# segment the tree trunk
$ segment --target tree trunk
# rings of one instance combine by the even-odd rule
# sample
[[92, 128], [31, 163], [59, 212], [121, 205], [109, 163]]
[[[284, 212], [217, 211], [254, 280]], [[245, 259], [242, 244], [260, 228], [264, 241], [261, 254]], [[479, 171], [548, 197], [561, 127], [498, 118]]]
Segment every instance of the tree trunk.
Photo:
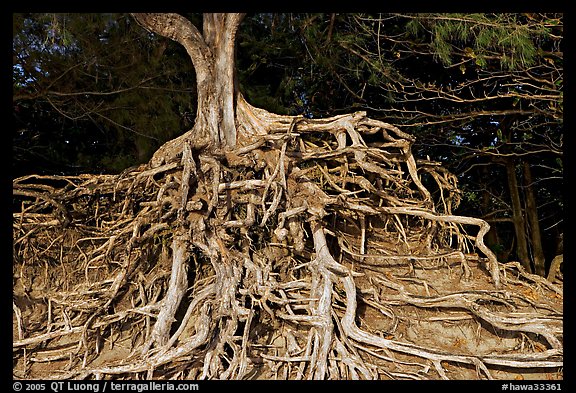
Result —
[[[486, 235], [485, 241], [487, 246], [495, 252], [499, 261], [502, 261], [501, 248], [497, 228], [492, 225], [490, 231]], [[489, 189], [487, 189], [488, 185], [486, 185], [486, 189], [482, 191], [481, 202], [482, 213], [485, 214], [490, 210], [491, 204], [491, 193]], [[482, 167], [483, 176], [489, 176], [487, 167]]]
[[527, 271], [532, 272], [530, 261], [528, 253], [528, 248], [525, 230], [525, 222], [522, 210], [521, 200], [515, 171], [516, 167], [513, 159], [505, 160], [506, 171], [512, 206], [513, 216], [513, 222], [515, 230], [517, 250], [517, 256], [523, 266]]
[[237, 138], [236, 119], [236, 97], [238, 90], [235, 84], [235, 71], [234, 54], [236, 33], [244, 14], [226, 13], [205, 13], [203, 19], [203, 34], [189, 20], [178, 14], [143, 14], [137, 13], [132, 16], [148, 30], [173, 40], [184, 46], [192, 61], [196, 73], [198, 101], [196, 119], [193, 129], [176, 139], [168, 142], [158, 150], [153, 159], [153, 165], [157, 166], [175, 156], [180, 150], [183, 140], [188, 140], [193, 148], [200, 149], [210, 145], [217, 147], [235, 147]]
[[525, 192], [526, 208], [526, 214], [530, 229], [531, 242], [534, 256], [534, 265], [535, 273], [541, 276], [545, 276], [545, 257], [542, 245], [537, 207], [532, 184], [532, 179], [530, 167], [527, 162], [523, 162], [523, 172]]
[[236, 143], [235, 110], [236, 102], [236, 94], [235, 65], [234, 61], [236, 32], [244, 14], [217, 14], [205, 13], [203, 23], [203, 28], [205, 40], [213, 55], [213, 77], [211, 81], [213, 90], [203, 106], [210, 113], [219, 112], [215, 117], [216, 126], [220, 132], [214, 131], [214, 136], [218, 142], [226, 146], [234, 147]]

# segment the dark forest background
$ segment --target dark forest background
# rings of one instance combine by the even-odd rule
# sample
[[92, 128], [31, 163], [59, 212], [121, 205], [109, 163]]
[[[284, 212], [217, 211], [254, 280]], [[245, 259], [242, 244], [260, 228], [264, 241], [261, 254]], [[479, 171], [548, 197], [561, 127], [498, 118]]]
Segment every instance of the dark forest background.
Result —
[[[237, 52], [237, 75], [241, 91], [251, 104], [276, 113], [318, 118], [356, 111], [367, 111], [370, 117], [386, 121], [417, 137], [414, 154], [421, 160], [436, 161], [458, 176], [462, 202], [455, 213], [483, 218], [493, 226], [485, 241], [502, 262], [519, 261], [531, 271], [544, 276], [552, 258], [562, 252], [564, 206], [563, 109], [563, 18], [561, 14], [518, 13], [480, 14], [324, 14], [248, 14], [240, 27]], [[160, 145], [192, 128], [196, 113], [195, 81], [192, 65], [182, 46], [144, 30], [127, 14], [21, 14], [13, 14], [13, 85], [12, 178], [33, 174], [119, 173], [129, 167], [147, 162]], [[199, 26], [201, 14], [187, 14]]]

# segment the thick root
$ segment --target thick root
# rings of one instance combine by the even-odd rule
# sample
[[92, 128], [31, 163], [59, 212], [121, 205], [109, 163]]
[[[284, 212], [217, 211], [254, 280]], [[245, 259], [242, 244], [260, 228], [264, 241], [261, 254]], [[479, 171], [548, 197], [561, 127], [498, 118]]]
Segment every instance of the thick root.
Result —
[[317, 120], [274, 115], [250, 107], [243, 114], [247, 130], [240, 146], [230, 151], [197, 151], [185, 136], [157, 154], [151, 163], [119, 175], [29, 176], [14, 180], [13, 350], [15, 378], [316, 379], [505, 379], [528, 373], [561, 378], [563, 357], [562, 288], [526, 272], [517, 264], [501, 265], [482, 241], [489, 227], [483, 220], [451, 214], [460, 199], [455, 178], [436, 163], [416, 160], [410, 151], [414, 139], [393, 126], [358, 113]]

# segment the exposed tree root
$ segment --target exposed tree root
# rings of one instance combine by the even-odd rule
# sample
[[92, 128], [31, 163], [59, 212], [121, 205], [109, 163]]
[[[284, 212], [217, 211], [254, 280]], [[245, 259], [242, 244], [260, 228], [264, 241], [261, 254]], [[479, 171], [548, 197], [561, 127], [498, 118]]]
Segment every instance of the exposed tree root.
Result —
[[188, 135], [158, 151], [151, 163], [118, 175], [30, 176], [14, 180], [13, 371], [15, 378], [111, 378], [242, 379], [247, 378], [310, 379], [414, 379], [499, 378], [525, 372], [561, 373], [563, 357], [562, 288], [524, 270], [517, 264], [501, 265], [482, 241], [490, 226], [482, 220], [451, 214], [458, 201], [456, 178], [431, 161], [417, 162], [410, 151], [415, 139], [392, 126], [358, 113], [319, 120], [273, 115], [251, 108], [242, 112], [247, 125], [242, 142], [234, 151], [195, 151]]

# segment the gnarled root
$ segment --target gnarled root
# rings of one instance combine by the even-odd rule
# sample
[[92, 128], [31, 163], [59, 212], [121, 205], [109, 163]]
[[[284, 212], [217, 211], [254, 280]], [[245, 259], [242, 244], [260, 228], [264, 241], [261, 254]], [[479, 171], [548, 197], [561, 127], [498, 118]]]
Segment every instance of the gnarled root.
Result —
[[522, 372], [557, 374], [562, 367], [562, 288], [524, 272], [520, 266], [500, 264], [482, 240], [489, 227], [483, 220], [451, 214], [459, 202], [455, 178], [433, 162], [415, 160], [410, 150], [415, 139], [386, 123], [370, 119], [363, 112], [316, 120], [268, 114], [244, 103], [245, 128], [257, 130], [232, 151], [195, 151], [185, 137], [170, 145], [170, 155], [156, 155], [154, 162], [119, 175], [31, 176], [14, 180], [14, 315], [14, 376], [18, 378], [100, 378], [253, 379], [437, 379], [508, 378]]

